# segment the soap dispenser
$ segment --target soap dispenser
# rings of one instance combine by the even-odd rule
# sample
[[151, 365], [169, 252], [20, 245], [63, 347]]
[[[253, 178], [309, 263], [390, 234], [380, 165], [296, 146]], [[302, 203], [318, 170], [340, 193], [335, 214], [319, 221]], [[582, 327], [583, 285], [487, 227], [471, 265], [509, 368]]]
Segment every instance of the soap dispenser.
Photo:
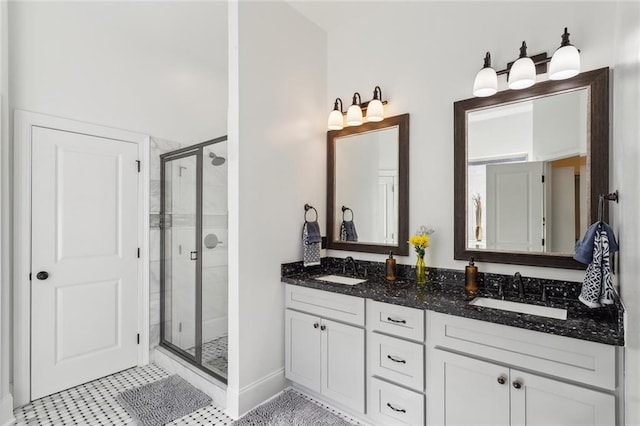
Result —
[[473, 256], [470, 260], [469, 265], [465, 267], [465, 292], [468, 294], [476, 294], [478, 291], [478, 269], [474, 262]]
[[393, 257], [393, 252], [389, 252], [389, 257], [386, 261], [385, 269], [386, 275], [386, 280], [391, 281], [395, 281], [396, 279], [396, 261]]

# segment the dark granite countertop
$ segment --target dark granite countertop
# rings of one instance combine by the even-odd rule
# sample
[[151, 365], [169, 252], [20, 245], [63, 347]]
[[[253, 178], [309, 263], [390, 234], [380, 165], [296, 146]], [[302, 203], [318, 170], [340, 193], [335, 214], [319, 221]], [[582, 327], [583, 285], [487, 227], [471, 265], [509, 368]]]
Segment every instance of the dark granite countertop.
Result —
[[[368, 273], [366, 282], [355, 285], [334, 284], [313, 279], [319, 276], [330, 274], [342, 275], [342, 271], [337, 269], [334, 262], [323, 262], [323, 266], [306, 270], [296, 264], [282, 265], [282, 282], [295, 285], [370, 299], [383, 302], [458, 316], [584, 340], [611, 345], [624, 346], [623, 309], [621, 303], [597, 309], [590, 309], [578, 301], [574, 283], [525, 278], [526, 297], [520, 301], [516, 294], [506, 291], [506, 300], [567, 309], [567, 321], [470, 305], [469, 301], [478, 296], [495, 297], [497, 285], [492, 281], [497, 275], [493, 274], [483, 277], [480, 292], [474, 296], [467, 296], [464, 292], [464, 274], [458, 271], [442, 270], [429, 270], [427, 285], [417, 286], [406, 271], [399, 271], [407, 275], [393, 282], [386, 281], [374, 265], [372, 273]], [[551, 287], [550, 296], [545, 304], [540, 301], [540, 281], [544, 281], [545, 286]]]

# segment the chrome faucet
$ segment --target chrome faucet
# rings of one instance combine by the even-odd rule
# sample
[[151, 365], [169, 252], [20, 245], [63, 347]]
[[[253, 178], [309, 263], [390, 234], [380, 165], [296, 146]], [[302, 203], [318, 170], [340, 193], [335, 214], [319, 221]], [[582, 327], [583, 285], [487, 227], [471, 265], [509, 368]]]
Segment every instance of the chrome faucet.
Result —
[[515, 280], [518, 288], [518, 298], [522, 299], [525, 295], [524, 285], [522, 279], [521, 274], [517, 271], [514, 275], [514, 282]]
[[357, 276], [357, 265], [355, 260], [350, 256], [348, 256], [344, 259], [343, 264], [343, 274], [346, 274], [346, 269], [348, 265], [350, 265], [352, 269], [353, 276]]

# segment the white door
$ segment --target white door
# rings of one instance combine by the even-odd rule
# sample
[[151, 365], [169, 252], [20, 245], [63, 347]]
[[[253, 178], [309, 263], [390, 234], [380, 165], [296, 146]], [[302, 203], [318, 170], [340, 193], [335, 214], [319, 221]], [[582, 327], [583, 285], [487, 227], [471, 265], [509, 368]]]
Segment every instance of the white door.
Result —
[[137, 365], [138, 255], [137, 251], [138, 227], [138, 146], [134, 143], [34, 126], [32, 134], [32, 263], [31, 398], [35, 399]]
[[487, 165], [486, 172], [486, 195], [487, 199], [486, 214], [486, 232], [487, 248], [492, 249], [533, 252], [542, 252], [544, 232], [543, 226], [544, 196], [542, 177], [544, 173], [544, 162], [523, 162], [492, 165]]
[[[616, 420], [615, 399], [613, 395], [564, 383], [515, 370], [511, 370], [511, 426], [586, 426], [611, 425], [617, 424]], [[519, 388], [513, 386], [517, 381]]]
[[295, 311], [287, 309], [285, 315], [285, 374], [286, 378], [302, 385], [312, 390], [319, 392], [320, 388], [321, 366], [321, 357], [320, 318]]
[[440, 350], [434, 348], [432, 352], [431, 367], [433, 374], [431, 390], [428, 395], [429, 401], [429, 408], [427, 412], [429, 423], [450, 426], [492, 426], [509, 425], [510, 402], [509, 398], [509, 369], [501, 366]]
[[321, 332], [322, 340], [322, 371], [321, 390], [322, 394], [342, 404], [364, 414], [365, 392], [365, 341], [364, 330], [356, 327], [346, 325], [322, 318]]

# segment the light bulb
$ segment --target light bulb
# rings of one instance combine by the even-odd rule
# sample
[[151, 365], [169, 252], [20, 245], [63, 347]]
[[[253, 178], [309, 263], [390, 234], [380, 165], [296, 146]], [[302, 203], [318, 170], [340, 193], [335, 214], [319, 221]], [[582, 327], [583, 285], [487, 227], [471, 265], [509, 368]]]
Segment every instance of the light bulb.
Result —
[[333, 110], [330, 114], [328, 120], [328, 129], [331, 130], [339, 130], [343, 129], [343, 114], [338, 110]]
[[484, 67], [478, 72], [474, 81], [473, 92], [474, 96], [479, 97], [486, 97], [494, 95], [497, 91], [497, 75], [495, 70], [491, 66], [491, 60], [490, 53], [487, 51], [484, 61]]
[[508, 81], [508, 86], [510, 89], [517, 90], [527, 88], [535, 84], [536, 78], [536, 70], [534, 62], [530, 58], [526, 56], [526, 44], [523, 40], [522, 46], [520, 49], [520, 57], [512, 66], [509, 72]]
[[366, 118], [368, 122], [378, 122], [384, 120], [384, 111], [382, 102], [377, 99], [373, 99], [375, 100], [370, 101], [367, 108]]
[[549, 67], [548, 73], [551, 80], [561, 80], [570, 78], [580, 73], [581, 64], [580, 63], [580, 54], [577, 48], [570, 44], [568, 29], [565, 27], [561, 45], [556, 51], [552, 57]]

